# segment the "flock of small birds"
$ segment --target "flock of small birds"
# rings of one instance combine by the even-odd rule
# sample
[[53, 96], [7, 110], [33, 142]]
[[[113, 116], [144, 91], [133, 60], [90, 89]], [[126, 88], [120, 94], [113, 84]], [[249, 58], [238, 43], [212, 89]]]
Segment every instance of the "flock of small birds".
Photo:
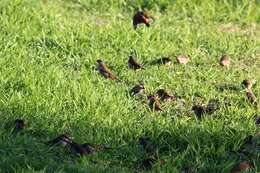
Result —
[[[82, 156], [90, 154], [94, 152], [111, 150], [112, 148], [100, 145], [93, 144], [89, 143], [80, 144], [76, 142], [67, 134], [61, 134], [55, 138], [51, 140], [44, 142], [46, 145], [55, 146], [64, 146], [68, 147], [70, 152], [78, 156]], [[165, 162], [164, 160], [159, 158], [158, 154], [154, 151], [156, 147], [150, 142], [148, 137], [140, 137], [137, 143], [143, 151], [147, 153], [149, 157], [139, 162], [138, 167], [144, 169], [148, 169], [152, 168], [155, 163], [159, 163], [159, 165], [163, 165]], [[166, 101], [173, 101], [177, 98], [170, 93], [165, 89], [159, 89], [155, 94], [147, 96], [147, 105], [151, 111], [158, 112], [164, 111], [161, 105], [161, 102]], [[199, 120], [203, 115], [208, 114], [213, 114], [219, 107], [215, 100], [210, 100], [207, 105], [199, 104], [194, 105], [191, 109]], [[150, 28], [150, 17], [147, 12], [139, 11], [134, 14], [133, 20], [133, 25], [134, 29], [137, 29], [138, 25], [143, 24]], [[116, 81], [120, 81], [118, 77], [112, 72], [104, 62], [104, 61], [99, 59], [97, 62], [97, 69], [102, 76], [109, 79]], [[252, 89], [254, 81], [246, 79], [241, 83], [246, 89], [246, 96], [249, 102], [256, 107], [258, 106], [257, 98], [254, 94]], [[131, 55], [129, 57], [128, 64], [129, 68], [136, 71], [141, 70], [146, 70], [142, 64], [138, 63], [137, 58]], [[246, 170], [252, 167], [252, 163], [248, 161], [244, 161], [234, 166], [230, 173], [234, 173]], [[146, 87], [143, 83], [139, 83], [132, 88], [129, 92], [131, 97], [140, 94], [145, 94]], [[20, 132], [26, 128], [26, 124], [24, 120], [20, 119], [15, 119], [13, 132]], [[153, 62], [153, 63], [161, 65], [170, 66], [172, 62], [171, 58], [167, 57], [163, 57]], [[229, 56], [223, 55], [220, 59], [220, 66], [225, 68], [229, 68], [231, 63]], [[189, 56], [181, 55], [176, 58], [176, 61], [180, 64], [187, 64], [190, 60]], [[253, 136], [249, 136], [245, 141], [246, 144], [252, 143]], [[260, 117], [255, 117], [256, 124], [260, 124]]]

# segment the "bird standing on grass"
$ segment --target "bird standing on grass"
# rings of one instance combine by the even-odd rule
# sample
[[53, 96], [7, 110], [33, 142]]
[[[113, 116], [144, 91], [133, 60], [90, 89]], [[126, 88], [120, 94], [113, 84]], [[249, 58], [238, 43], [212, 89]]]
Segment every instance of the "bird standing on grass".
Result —
[[143, 23], [144, 24], [148, 27], [150, 26], [150, 22], [148, 13], [146, 12], [141, 11], [137, 11], [134, 16], [133, 19], [133, 23], [134, 29], [138, 29], [137, 28], [138, 25]]
[[88, 154], [90, 154], [94, 152], [103, 151], [111, 150], [112, 148], [99, 145], [87, 143], [81, 144], [79, 144], [75, 142], [72, 141], [69, 143], [72, 153], [82, 156]]
[[194, 105], [192, 108], [192, 109], [197, 117], [197, 118], [201, 119], [202, 116], [205, 112], [206, 114], [206, 108], [204, 106], [200, 105]]
[[130, 91], [130, 94], [132, 95], [141, 94], [139, 93], [144, 93], [145, 92], [145, 88], [144, 84], [140, 83], [142, 84], [138, 84], [133, 87]]
[[244, 79], [246, 80], [243, 80], [242, 84], [246, 89], [251, 90], [253, 85], [253, 81], [248, 79]]
[[143, 66], [139, 63], [137, 61], [133, 56], [130, 56], [128, 62], [129, 68], [136, 70], [144, 69], [143, 68]]
[[25, 124], [24, 120], [20, 119], [16, 119], [15, 122], [14, 120], [15, 126], [13, 130], [14, 132], [18, 132], [25, 129], [26, 128], [26, 124]]
[[163, 89], [159, 89], [156, 93], [156, 94], [162, 101], [169, 100], [174, 100], [174, 96], [171, 95], [167, 90]]
[[172, 60], [168, 57], [161, 57], [163, 58], [159, 59], [159, 62], [167, 66], [170, 66], [172, 64]]
[[112, 149], [112, 148], [100, 145], [88, 143], [84, 143], [83, 145], [82, 143], [82, 147], [87, 151], [90, 153], [98, 151], [107, 151]]
[[242, 161], [244, 162], [241, 162], [235, 165], [234, 166], [231, 170], [230, 173], [237, 173], [246, 171], [251, 168], [253, 167], [251, 163], [247, 161]]
[[90, 154], [90, 151], [86, 149], [81, 145], [73, 141], [70, 141], [69, 144], [70, 148], [72, 153], [77, 155], [79, 156], [83, 156], [87, 154]]
[[227, 69], [230, 65], [230, 59], [227, 55], [223, 55], [220, 60], [220, 65], [224, 67], [227, 67]]
[[179, 57], [178, 55], [176, 59], [179, 64], [187, 64], [189, 62], [190, 58], [187, 56], [183, 55], [179, 55]]
[[246, 93], [248, 99], [250, 103], [257, 107], [258, 105], [257, 99], [253, 92], [251, 90]]
[[152, 96], [148, 96], [149, 104], [150, 109], [152, 110], [159, 111], [157, 112], [162, 111], [161, 105], [159, 101], [155, 96], [151, 95]]
[[97, 69], [100, 73], [102, 75], [107, 78], [108, 78], [112, 80], [118, 80], [118, 79], [111, 71], [102, 60], [97, 60], [98, 65]]
[[57, 137], [49, 141], [45, 142], [45, 144], [59, 146], [65, 146], [67, 145], [71, 142], [71, 138], [66, 134], [62, 134]]
[[217, 100], [213, 99], [211, 99], [211, 101], [210, 99], [206, 108], [206, 112], [209, 114], [213, 114], [215, 111], [219, 109], [219, 104]]

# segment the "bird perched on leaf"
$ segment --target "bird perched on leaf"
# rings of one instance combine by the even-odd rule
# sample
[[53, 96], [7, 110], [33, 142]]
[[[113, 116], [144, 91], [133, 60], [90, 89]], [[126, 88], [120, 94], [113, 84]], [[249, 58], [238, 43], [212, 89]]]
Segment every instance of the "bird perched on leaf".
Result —
[[136, 85], [130, 90], [130, 94], [132, 95], [141, 94], [139, 93], [144, 93], [145, 92], [145, 88], [144, 84], [141, 83]]
[[257, 107], [258, 105], [257, 99], [253, 92], [251, 91], [249, 91], [245, 94], [247, 95], [247, 99], [248, 99], [250, 103]]
[[25, 124], [24, 120], [20, 119], [16, 119], [14, 122], [15, 124], [13, 131], [16, 132], [18, 132], [25, 129], [26, 128], [26, 124]]
[[242, 84], [246, 89], [251, 90], [253, 85], [253, 81], [248, 79], [244, 79], [246, 80], [243, 80]]
[[142, 65], [139, 63], [137, 61], [133, 56], [129, 56], [129, 58], [128, 62], [129, 68], [136, 70], [144, 69]]
[[70, 137], [66, 134], [62, 134], [57, 137], [49, 141], [45, 142], [45, 144], [59, 146], [65, 146], [69, 144], [72, 140], [71, 137]]
[[148, 95], [149, 105], [150, 109], [153, 110], [158, 111], [162, 111], [161, 105], [159, 101], [155, 96], [151, 95], [149, 97]]
[[148, 28], [150, 25], [150, 21], [148, 13], [143, 11], [137, 11], [134, 16], [133, 19], [133, 25], [135, 30], [139, 24], [145, 24]]
[[171, 95], [167, 90], [163, 89], [159, 89], [156, 93], [156, 94], [162, 101], [169, 100], [174, 100], [174, 96]]
[[187, 56], [183, 55], [179, 55], [179, 57], [178, 55], [176, 59], [179, 64], [187, 64], [189, 62], [190, 58]]
[[109, 78], [113, 80], [118, 80], [118, 79], [111, 71], [102, 60], [98, 59], [100, 60], [97, 60], [98, 65], [97, 69], [100, 73], [102, 75], [107, 78]]
[[227, 55], [223, 55], [220, 60], [220, 65], [224, 67], [227, 67], [227, 69], [230, 65], [230, 59]]

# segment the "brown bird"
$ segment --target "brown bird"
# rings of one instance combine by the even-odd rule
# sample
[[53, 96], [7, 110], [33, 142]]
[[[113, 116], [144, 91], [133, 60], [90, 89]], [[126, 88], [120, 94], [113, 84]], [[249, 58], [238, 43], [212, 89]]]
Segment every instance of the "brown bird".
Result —
[[138, 25], [143, 23], [144, 24], [148, 27], [150, 26], [150, 21], [149, 16], [147, 12], [139, 11], [137, 11], [134, 16], [133, 19], [133, 23], [134, 29], [136, 29]]
[[202, 116], [206, 111], [205, 107], [201, 105], [194, 105], [192, 108], [192, 109], [197, 117], [200, 119]]
[[145, 88], [144, 84], [140, 83], [142, 84], [138, 84], [131, 89], [130, 92], [131, 95], [136, 95], [137, 94], [144, 93], [145, 92]]
[[89, 143], [86, 143], [82, 144], [82, 147], [89, 153], [95, 152], [98, 151], [105, 151], [113, 149], [112, 148], [104, 146], [93, 144]]
[[68, 143], [70, 147], [72, 153], [75, 154], [79, 156], [83, 156], [90, 153], [90, 151], [86, 150], [87, 149], [83, 146], [73, 141], [71, 141]]
[[210, 114], [212, 114], [219, 108], [219, 104], [217, 100], [213, 99], [211, 99], [208, 103], [208, 104], [206, 108], [206, 112]]
[[251, 90], [253, 85], [253, 81], [248, 79], [244, 79], [246, 80], [243, 80], [242, 84], [246, 89]]
[[258, 105], [257, 99], [253, 92], [252, 91], [248, 91], [246, 94], [248, 99], [250, 103], [257, 107]]
[[220, 65], [224, 67], [229, 67], [230, 65], [230, 59], [227, 55], [223, 55], [220, 60]]
[[72, 143], [71, 137], [70, 137], [66, 134], [62, 134], [57, 137], [49, 141], [45, 142], [45, 144], [59, 146], [65, 146], [69, 144], [71, 141]]
[[148, 95], [149, 105], [150, 109], [153, 110], [158, 111], [162, 111], [160, 102], [159, 101], [155, 96], [151, 95], [149, 97]]
[[137, 61], [133, 56], [130, 56], [128, 62], [129, 68], [136, 70], [144, 69], [143, 68], [143, 66], [139, 63]]
[[250, 135], [246, 137], [243, 142], [244, 145], [252, 145], [253, 143], [253, 137], [254, 136]]
[[168, 66], [170, 66], [172, 64], [172, 60], [168, 57], [163, 57], [159, 59], [156, 61], [156, 64], [162, 64]]
[[141, 149], [145, 149], [148, 143], [149, 138], [145, 137], [140, 137], [138, 140], [139, 145], [143, 148]]
[[161, 159], [160, 160], [156, 154], [153, 154], [151, 155], [147, 158], [142, 160], [139, 164], [139, 168], [145, 170], [149, 170], [154, 166], [156, 162], [159, 162], [159, 165], [162, 166], [165, 164], [165, 160]]
[[260, 124], [260, 116], [255, 116], [255, 124], [258, 125]]
[[171, 95], [167, 90], [163, 89], [159, 89], [156, 93], [156, 94], [162, 101], [169, 100], [174, 100], [174, 96]]
[[143, 151], [148, 152], [146, 153], [154, 154], [156, 149], [155, 150], [155, 146], [151, 143], [150, 138], [145, 137], [141, 137], [138, 139], [138, 143]]
[[113, 80], [118, 80], [118, 79], [111, 71], [102, 60], [97, 60], [98, 66], [97, 68], [101, 75], [102, 75], [107, 78], [109, 78]]
[[178, 63], [183, 64], [187, 64], [189, 61], [190, 60], [188, 56], [183, 55], [179, 55], [179, 57], [178, 55], [176, 59]]
[[231, 171], [230, 173], [237, 173], [248, 170], [248, 169], [252, 168], [252, 164], [251, 163], [247, 161], [242, 161], [244, 162], [241, 162], [235, 165], [234, 166]]
[[21, 119], [17, 119], [13, 122], [15, 123], [14, 131], [17, 132], [25, 129], [26, 128], [26, 124], [25, 124], [24, 120]]

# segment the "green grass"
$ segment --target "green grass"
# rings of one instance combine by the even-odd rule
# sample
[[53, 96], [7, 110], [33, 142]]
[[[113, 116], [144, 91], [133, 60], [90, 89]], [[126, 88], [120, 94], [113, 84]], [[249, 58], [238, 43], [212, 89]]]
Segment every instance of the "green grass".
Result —
[[[155, 165], [150, 172], [178, 172], [186, 166], [200, 172], [228, 172], [237, 162], [250, 159], [229, 152], [240, 148], [246, 135], [260, 133], [260, 128], [255, 125], [253, 116], [260, 112], [247, 102], [241, 83], [246, 77], [257, 80], [253, 89], [256, 96], [260, 97], [260, 2], [256, 0], [215, 0], [210, 1], [194, 0], [187, 1], [181, 0], [108, 0], [104, 1], [92, 0], [2, 0], [0, 4], [0, 114], [0, 172], [68, 172], [133, 172], [137, 162], [143, 159], [145, 155], [136, 144], [138, 137], [148, 135], [156, 147], [160, 157], [167, 161], [164, 166]], [[80, 158], [72, 157], [62, 149], [52, 150], [42, 142], [65, 132], [70, 133], [77, 142], [88, 142], [108, 145], [117, 148], [107, 153], [99, 153]], [[127, 92], [139, 81], [144, 81], [149, 94], [160, 88], [166, 88], [185, 100], [184, 108], [177, 102], [164, 104], [162, 113], [156, 114], [149, 111], [142, 102], [136, 98], [128, 97]], [[191, 110], [192, 105], [200, 101], [206, 103], [211, 99], [218, 99], [222, 106], [213, 116], [206, 116], [201, 121], [197, 121]], [[147, 9], [155, 18], [150, 28], [140, 27], [135, 31], [132, 26], [132, 16], [137, 9]], [[188, 55], [192, 60], [185, 66], [174, 63], [171, 67], [149, 66], [149, 62], [163, 56], [170, 56], [174, 60], [180, 54]], [[95, 70], [96, 60], [102, 58], [123, 81], [119, 83], [105, 79]], [[28, 134], [13, 136], [8, 126], [15, 118], [24, 118], [28, 124]], [[135, 72], [127, 68], [127, 61], [131, 51], [135, 53], [140, 61], [145, 64], [146, 70]], [[260, 145], [253, 150], [254, 172], [260, 172]], [[224, 69], [219, 66], [219, 60], [222, 54], [228, 54], [232, 60], [230, 69]], [[225, 99], [231, 103], [230, 107], [223, 107]]]

